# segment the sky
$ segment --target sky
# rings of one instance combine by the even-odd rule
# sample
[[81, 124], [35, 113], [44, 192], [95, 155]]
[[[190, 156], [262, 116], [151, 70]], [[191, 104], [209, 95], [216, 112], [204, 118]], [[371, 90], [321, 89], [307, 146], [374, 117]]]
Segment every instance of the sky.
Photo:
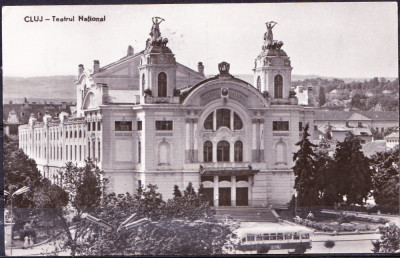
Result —
[[[195, 69], [200, 61], [204, 63], [206, 75], [218, 74], [217, 64], [223, 61], [230, 63], [230, 74], [251, 74], [255, 58], [260, 54], [267, 21], [274, 21], [278, 23], [273, 30], [274, 39], [284, 42], [283, 49], [291, 59], [294, 74], [328, 76], [345, 78], [398, 77], [398, 35], [397, 2], [371, 2], [365, 3], [355, 2], [353, 3], [277, 3], [255, 4], [203, 4], [169, 5], [124, 5], [92, 6], [10, 6], [2, 8], [2, 40], [3, 76], [27, 76], [77, 75], [79, 63], [92, 69], [94, 60], [99, 60], [102, 67], [125, 56], [129, 45], [133, 46], [135, 53], [143, 50], [152, 25], [151, 17], [157, 16], [166, 19], [160, 25], [162, 36], [169, 39], [168, 47], [173, 51], [178, 62]], [[98, 17], [106, 16], [106, 22], [77, 22], [79, 15]], [[52, 22], [52, 15], [61, 18], [75, 16], [75, 22]], [[40, 22], [25, 22], [29, 17], [42, 16], [51, 20]]]

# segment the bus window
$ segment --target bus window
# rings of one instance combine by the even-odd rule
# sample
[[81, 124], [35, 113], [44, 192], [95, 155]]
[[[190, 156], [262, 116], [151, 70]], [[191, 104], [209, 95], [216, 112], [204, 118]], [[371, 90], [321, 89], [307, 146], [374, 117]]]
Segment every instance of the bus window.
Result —
[[254, 239], [254, 235], [247, 235], [247, 241], [254, 241], [255, 237]]
[[277, 240], [283, 240], [283, 233], [278, 233], [277, 236]]
[[256, 241], [262, 241], [263, 240], [263, 236], [261, 235], [257, 235], [256, 237]]
[[310, 237], [308, 233], [305, 233], [301, 235], [301, 238], [304, 239], [309, 239]]
[[300, 236], [296, 233], [294, 233], [293, 238], [294, 239], [300, 239]]
[[292, 234], [288, 233], [285, 234], [285, 239], [292, 239]]
[[271, 233], [270, 236], [270, 240], [276, 240], [276, 233]]
[[269, 240], [269, 234], [264, 234], [263, 236], [263, 240]]
[[242, 242], [246, 242], [246, 238], [244, 238], [246, 237], [242, 238]]

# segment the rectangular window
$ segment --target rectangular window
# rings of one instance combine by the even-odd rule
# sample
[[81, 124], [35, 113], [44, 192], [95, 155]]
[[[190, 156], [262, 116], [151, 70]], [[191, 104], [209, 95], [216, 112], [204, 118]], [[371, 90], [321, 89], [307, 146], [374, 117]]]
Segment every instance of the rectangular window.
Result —
[[255, 240], [255, 236], [253, 235], [247, 235], [247, 241], [254, 241]]
[[137, 121], [137, 130], [140, 131], [142, 130], [142, 121]]
[[270, 236], [270, 240], [276, 240], [277, 238], [277, 237], [276, 233], [271, 233]]
[[302, 122], [299, 122], [299, 131], [302, 131], [303, 129]]
[[285, 233], [285, 240], [292, 239], [292, 234], [288, 233]]
[[166, 131], [164, 130], [170, 131], [168, 130], [173, 130], [173, 121], [156, 121], [156, 130], [161, 130]]
[[289, 121], [273, 121], [273, 131], [289, 131]]
[[97, 130], [100, 131], [101, 131], [101, 122], [97, 122]]
[[358, 122], [358, 127], [362, 127], [362, 122]]
[[[87, 131], [91, 131], [91, 124], [89, 121], [87, 124]], [[68, 138], [68, 133], [66, 134], [67, 136]]]
[[269, 235], [270, 234], [267, 233], [263, 234], [263, 240], [269, 240]]
[[96, 122], [92, 122], [92, 130], [95, 131], [96, 131]]
[[278, 233], [277, 236], [277, 240], [283, 240], [283, 233]]
[[130, 121], [115, 121], [115, 131], [132, 131], [132, 122]]

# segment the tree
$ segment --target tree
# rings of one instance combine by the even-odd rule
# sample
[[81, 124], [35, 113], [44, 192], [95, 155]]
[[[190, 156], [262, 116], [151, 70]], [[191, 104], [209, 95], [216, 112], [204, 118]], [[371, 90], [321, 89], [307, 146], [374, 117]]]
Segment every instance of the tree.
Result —
[[[25, 208], [34, 207], [33, 195], [36, 190], [41, 187], [41, 181], [43, 177], [38, 169], [35, 161], [27, 156], [22, 150], [18, 148], [18, 142], [10, 139], [9, 137], [5, 136], [4, 138], [3, 155], [4, 189], [10, 193], [24, 186], [30, 187], [30, 191], [23, 195], [18, 195], [13, 198], [13, 206], [19, 208]], [[5, 197], [5, 202], [7, 206], [10, 205], [10, 201], [7, 195]], [[18, 209], [14, 211], [18, 213]]]
[[379, 240], [373, 241], [372, 240], [373, 247], [374, 245], [373, 252], [376, 253], [394, 253], [394, 252], [399, 250], [400, 248], [400, 228], [395, 225], [394, 223], [391, 223], [384, 226], [379, 227], [379, 230], [381, 235]]
[[[100, 205], [101, 195], [107, 180], [102, 179], [102, 174], [98, 167], [88, 160], [83, 168], [67, 162], [66, 167], [63, 171], [59, 171], [59, 177], [60, 181], [58, 185], [50, 183], [47, 179], [40, 191], [36, 192], [34, 200], [36, 205], [41, 211], [41, 215], [40, 220], [44, 220], [47, 222], [46, 226], [51, 227], [58, 230], [58, 233], [63, 233], [60, 240], [63, 244], [62, 249], [70, 249], [72, 257], [80, 253], [85, 244], [78, 240], [86, 234], [88, 227], [88, 223], [82, 219], [82, 213], [96, 208]], [[71, 227], [72, 224], [76, 224], [73, 230]]]
[[96, 216], [116, 228], [128, 217], [135, 213], [138, 218], [149, 218], [151, 222], [130, 230], [122, 230], [118, 232], [106, 232], [94, 225], [90, 227], [90, 231], [87, 235], [92, 236], [85, 250], [81, 254], [88, 255], [176, 255], [201, 255], [222, 254], [225, 246], [232, 237], [232, 232], [229, 226], [208, 221], [211, 215], [206, 212], [209, 208], [208, 203], [200, 198], [199, 194], [195, 191], [190, 183], [183, 196], [176, 197], [166, 202], [162, 200], [162, 195], [157, 192], [157, 186], [149, 185], [139, 193], [132, 195], [118, 195], [112, 194], [107, 196], [104, 201], [104, 206], [96, 211]]
[[324, 246], [329, 249], [329, 253], [331, 249], [335, 246], [335, 242], [332, 240], [328, 240], [324, 242]]
[[373, 168], [372, 181], [372, 194], [374, 198], [377, 205], [384, 207], [396, 209], [399, 205], [399, 154], [400, 156], [399, 145], [394, 148], [384, 152], [376, 153], [371, 159], [371, 164]]
[[336, 200], [337, 193], [336, 188], [332, 179], [335, 177], [334, 174], [335, 173], [332, 168], [333, 160], [329, 155], [327, 150], [323, 148], [326, 143], [321, 140], [320, 147], [316, 152], [315, 162], [316, 172], [316, 188], [318, 191], [318, 196], [320, 200], [320, 203], [326, 206], [333, 206]]
[[298, 191], [298, 200], [300, 206], [314, 206], [319, 205], [318, 196], [318, 191], [316, 188], [316, 170], [314, 157], [316, 156], [312, 148], [313, 147], [317, 147], [317, 145], [312, 144], [308, 139], [309, 134], [308, 133], [309, 125], [307, 124], [304, 129], [302, 139], [295, 145], [301, 148], [294, 154], [293, 159], [295, 161], [295, 165], [293, 168], [294, 174], [296, 175], [294, 188]]
[[320, 87], [319, 96], [319, 102], [320, 106], [323, 106], [326, 102], [325, 91], [324, 87]]
[[178, 186], [176, 185], [174, 185], [174, 190], [173, 194], [174, 198], [178, 198], [183, 196], [182, 195], [180, 191]]
[[368, 158], [362, 154], [360, 140], [353, 134], [349, 132], [343, 142], [338, 142], [334, 156], [333, 171], [331, 181], [334, 182], [335, 188], [338, 194], [337, 199], [338, 202], [342, 202], [345, 195], [347, 199], [347, 204], [363, 204], [363, 200], [367, 198], [372, 186], [371, 179], [372, 172], [370, 166]]

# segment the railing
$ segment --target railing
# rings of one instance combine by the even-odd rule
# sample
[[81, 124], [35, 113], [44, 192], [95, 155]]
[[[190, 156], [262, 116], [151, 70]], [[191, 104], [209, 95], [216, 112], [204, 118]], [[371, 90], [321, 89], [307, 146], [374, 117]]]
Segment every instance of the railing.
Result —
[[202, 167], [206, 169], [213, 168], [218, 169], [222, 169], [227, 168], [225, 169], [238, 168], [248, 168], [250, 164], [249, 162], [214, 162], [212, 163], [201, 163]]

